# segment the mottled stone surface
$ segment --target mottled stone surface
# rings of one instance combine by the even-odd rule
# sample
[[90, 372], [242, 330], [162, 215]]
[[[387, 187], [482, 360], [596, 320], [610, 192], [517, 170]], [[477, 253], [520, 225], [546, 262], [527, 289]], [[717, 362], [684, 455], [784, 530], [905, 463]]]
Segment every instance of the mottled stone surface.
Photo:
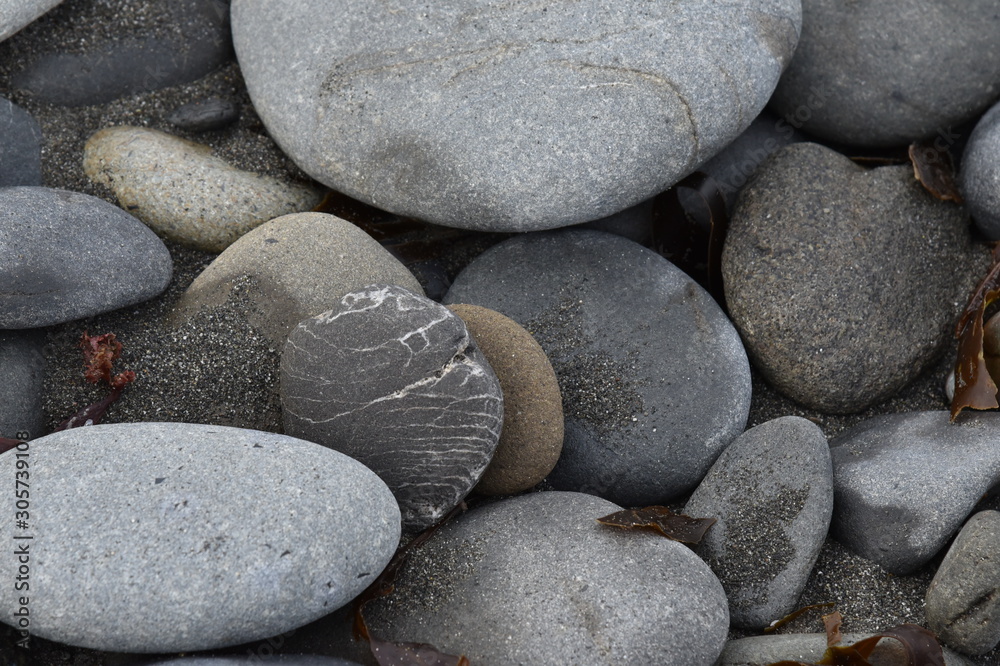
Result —
[[206, 251], [221, 252], [244, 234], [267, 221], [280, 216], [309, 210], [319, 203], [321, 197], [318, 191], [310, 186], [286, 183], [272, 177], [240, 170], [212, 154], [211, 148], [152, 129], [123, 126], [103, 129], [89, 138], [84, 151], [84, 170], [90, 179], [113, 190], [121, 206], [162, 236]]
[[535, 337], [553, 364], [562, 394], [566, 421], [562, 456], [549, 479], [558, 489], [594, 493], [628, 507], [661, 503], [694, 489], [724, 447], [745, 429], [751, 390], [749, 366], [740, 338], [715, 301], [689, 277], [656, 253], [619, 236], [588, 230], [564, 230], [518, 236], [497, 245], [476, 258], [456, 279], [444, 302], [477, 304], [509, 316]]
[[43, 139], [39, 124], [31, 115], [5, 98], [0, 97], [0, 152], [0, 187], [19, 186], [38, 186], [42, 185], [41, 166], [41, 146]]
[[902, 165], [865, 170], [837, 152], [814, 143], [796, 143], [781, 150], [762, 165], [740, 195], [725, 241], [722, 269], [729, 312], [757, 369], [782, 393], [808, 407], [830, 413], [853, 413], [891, 396], [925, 369], [952, 334], [955, 318], [989, 261], [984, 247], [973, 245], [966, 213], [954, 203], [937, 201], [914, 179], [912, 166]]
[[281, 358], [280, 384], [284, 426], [287, 433], [339, 450], [366, 464], [388, 484], [399, 502], [405, 529], [417, 531], [437, 522], [469, 493], [490, 462], [502, 428], [503, 401], [499, 382], [460, 318], [443, 306], [398, 286], [375, 285], [343, 296], [335, 309], [303, 321], [289, 336]]
[[42, 397], [45, 363], [42, 351], [45, 336], [38, 332], [0, 331], [0, 418], [0, 437], [22, 439], [28, 439], [43, 436], [44, 415], [42, 408]]
[[980, 119], [970, 137], [962, 157], [961, 176], [961, 186], [966, 204], [979, 230], [990, 240], [1000, 240], [1000, 104], [992, 108]]
[[235, 102], [217, 97], [211, 97], [193, 101], [176, 108], [166, 117], [167, 121], [180, 129], [193, 132], [203, 132], [223, 129], [236, 122], [240, 115], [240, 108]]
[[803, 0], [802, 5], [802, 36], [791, 63], [785, 72], [770, 103], [779, 113], [798, 123], [808, 133], [836, 142], [869, 146], [904, 145], [916, 139], [938, 134], [947, 141], [953, 126], [973, 118], [1000, 95], [1000, 16], [994, 2], [900, 0], [890, 3], [835, 0]]
[[[721, 656], [714, 666], [759, 666], [787, 660], [815, 663], [821, 659], [827, 647], [826, 634], [791, 634], [749, 637], [728, 642]], [[869, 658], [871, 666], [897, 666], [906, 662], [907, 656], [901, 643], [890, 638], [879, 642]], [[970, 666], [970, 662], [960, 655], [944, 647], [943, 651], [945, 659], [945, 666]], [[848, 633], [843, 635], [842, 645], [851, 644], [870, 637], [874, 634], [854, 634]]]
[[833, 481], [828, 443], [818, 426], [800, 417], [788, 416], [769, 421], [748, 430], [725, 449], [688, 501], [683, 513], [691, 516], [717, 518], [695, 551], [710, 564], [722, 583], [728, 598], [732, 626], [750, 629], [760, 629], [794, 611], [828, 532], [833, 506]]
[[964, 653], [976, 655], [984, 654], [1000, 643], [1000, 512], [989, 510], [974, 514], [964, 525], [949, 549], [927, 591], [925, 609], [928, 625], [944, 642]]
[[63, 0], [0, 0], [0, 42], [7, 38], [43, 14], [59, 4]]
[[638, 203], [669, 187], [736, 137], [763, 108], [794, 49], [800, 23], [800, 0], [736, 0], [728, 3], [622, 1], [618, 2], [499, 3], [471, 0], [396, 5], [350, 0], [282, 4], [257, 0], [235, 0], [232, 9], [233, 36], [242, 71], [255, 106], [272, 137], [310, 176], [338, 190], [389, 211], [451, 226], [499, 231], [524, 231], [557, 227], [604, 217]]
[[465, 654], [473, 664], [487, 666], [506, 664], [573, 664], [582, 666], [621, 664], [669, 664], [673, 666], [704, 666], [712, 663], [723, 647], [728, 630], [728, 613], [723, 589], [707, 565], [684, 545], [649, 533], [628, 532], [599, 525], [596, 519], [619, 510], [619, 506], [593, 496], [563, 492], [539, 492], [505, 500], [468, 512], [443, 527], [407, 561], [395, 582], [395, 593], [366, 606], [366, 617], [373, 633], [386, 639], [427, 642], [450, 654]]
[[336, 658], [320, 656], [304, 655], [276, 655], [272, 657], [259, 657], [254, 655], [250, 657], [186, 657], [165, 661], [155, 662], [155, 666], [241, 666], [253, 664], [272, 664], [276, 666], [357, 666], [357, 662]]
[[198, 313], [226, 302], [232, 292], [234, 283], [248, 277], [254, 282], [241, 308], [248, 322], [262, 331], [278, 350], [283, 346], [289, 332], [303, 320], [329, 310], [347, 293], [374, 283], [397, 284], [419, 294], [420, 285], [409, 271], [378, 243], [356, 226], [332, 215], [317, 213], [295, 213], [271, 220], [243, 236], [223, 252], [194, 280], [178, 303], [172, 317], [175, 324], [189, 320]]
[[561, 396], [556, 375], [543, 350], [529, 333], [511, 319], [494, 311], [477, 306], [457, 304], [448, 307], [464, 321], [475, 342], [496, 374], [502, 390], [504, 405], [503, 428], [498, 445], [490, 464], [475, 488], [478, 493], [499, 495], [519, 493], [538, 484], [551, 472], [561, 454], [564, 431], [564, 421]]
[[992, 412], [964, 412], [953, 425], [946, 410], [885, 415], [869, 419], [831, 440], [831, 453], [834, 470], [835, 508], [831, 528], [832, 535], [857, 553], [876, 562], [893, 574], [904, 575], [917, 569], [931, 559], [958, 530], [983, 495], [1000, 481], [1000, 414]]
[[172, 0], [144, 6], [136, 17], [138, 26], [109, 38], [103, 35], [91, 36], [84, 41], [66, 42], [58, 35], [50, 37], [44, 52], [30, 59], [12, 79], [11, 87], [45, 103], [69, 106], [81, 106], [101, 104], [126, 95], [165, 88], [199, 79], [232, 59], [233, 53], [229, 27], [229, 9], [227, 0]]
[[[385, 484], [360, 463], [327, 448], [285, 436], [240, 429], [172, 423], [139, 423], [94, 426], [63, 431], [30, 443], [31, 517], [28, 530], [15, 530], [13, 521], [0, 522], [0, 538], [13, 545], [15, 534], [31, 534], [31, 634], [55, 641], [107, 651], [163, 653], [207, 649], [267, 638], [305, 624], [348, 603], [378, 576], [399, 543], [399, 509]], [[18, 606], [13, 584], [0, 587], [0, 620], [13, 624]], [[15, 451], [0, 456], [0, 474], [14, 479]], [[9, 556], [0, 566], [3, 576], [14, 581], [18, 561]]]
[[79, 319], [141, 302], [159, 294], [166, 288], [172, 273], [172, 258], [163, 243], [146, 227], [122, 210], [95, 197], [74, 192], [38, 187], [0, 188], [0, 330], [38, 327]]

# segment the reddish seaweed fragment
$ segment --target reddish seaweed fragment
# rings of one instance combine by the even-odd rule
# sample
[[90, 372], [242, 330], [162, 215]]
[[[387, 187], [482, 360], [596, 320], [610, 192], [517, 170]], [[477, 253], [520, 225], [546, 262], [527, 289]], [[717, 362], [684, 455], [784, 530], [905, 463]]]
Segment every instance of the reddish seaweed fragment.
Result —
[[88, 383], [97, 383], [103, 380], [113, 389], [105, 398], [82, 409], [55, 427], [55, 432], [72, 428], [100, 424], [109, 407], [120, 398], [125, 387], [136, 379], [135, 372], [127, 371], [112, 376], [113, 363], [121, 356], [122, 344], [116, 340], [115, 335], [110, 333], [91, 337], [85, 330], [78, 345], [83, 352], [85, 365], [84, 378]]
[[23, 440], [13, 439], [6, 438], [0, 437], [0, 454], [4, 453], [15, 448], [24, 442]]
[[983, 327], [986, 308], [1000, 297], [1000, 242], [994, 247], [992, 267], [974, 291], [956, 327], [956, 336], [959, 340], [958, 354], [955, 366], [955, 389], [950, 411], [952, 423], [966, 406], [978, 410], [999, 407], [996, 397], [997, 387], [986, 366], [983, 347]]
[[669, 508], [661, 506], [651, 506], [645, 508], [620, 511], [598, 519], [596, 521], [604, 525], [628, 529], [638, 529], [653, 530], [670, 539], [694, 545], [699, 543], [709, 528], [716, 522], [716, 518], [694, 518], [681, 514], [674, 514]]
[[466, 508], [464, 503], [460, 503], [440, 521], [417, 536], [397, 552], [373, 583], [355, 599], [353, 632], [355, 639], [367, 641], [374, 657], [379, 666], [470, 666], [470, 662], [464, 655], [458, 656], [443, 654], [431, 645], [415, 643], [399, 643], [383, 640], [372, 636], [363, 615], [364, 608], [369, 602], [392, 593], [395, 579], [402, 566], [411, 554], [428, 540], [437, 530]]

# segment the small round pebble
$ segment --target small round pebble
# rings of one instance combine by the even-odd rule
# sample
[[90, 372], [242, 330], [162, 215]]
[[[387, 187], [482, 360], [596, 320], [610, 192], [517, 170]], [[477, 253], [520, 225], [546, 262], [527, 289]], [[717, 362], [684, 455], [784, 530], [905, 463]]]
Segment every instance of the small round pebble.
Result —
[[166, 117], [167, 121], [180, 129], [192, 132], [205, 132], [223, 129], [239, 120], [240, 112], [239, 106], [231, 101], [215, 97], [190, 102], [174, 110]]
[[961, 182], [965, 202], [979, 230], [990, 240], [1000, 240], [1000, 104], [996, 104], [978, 122], [969, 139], [962, 157]]
[[90, 180], [113, 189], [121, 206], [162, 236], [204, 251], [221, 252], [244, 234], [263, 223], [282, 215], [310, 210], [319, 203], [321, 196], [314, 187], [283, 182], [272, 177], [240, 170], [212, 154], [211, 148], [156, 130], [137, 127], [120, 126], [107, 128], [96, 133], [88, 140], [84, 151], [83, 168]]
[[555, 373], [543, 350], [530, 334], [514, 321], [494, 311], [474, 305], [455, 304], [448, 307], [461, 318], [497, 376], [503, 393], [504, 407], [503, 427], [496, 451], [490, 464], [475, 488], [476, 492], [489, 495], [513, 494], [529, 489], [544, 479], [553, 470], [562, 449], [564, 426], [561, 395]]

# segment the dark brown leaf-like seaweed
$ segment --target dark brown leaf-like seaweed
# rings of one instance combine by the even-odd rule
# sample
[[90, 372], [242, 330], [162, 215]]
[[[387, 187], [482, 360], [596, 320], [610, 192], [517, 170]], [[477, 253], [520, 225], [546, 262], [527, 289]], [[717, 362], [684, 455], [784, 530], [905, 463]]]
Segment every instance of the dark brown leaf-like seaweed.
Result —
[[802, 615], [810, 611], [833, 606], [833, 602], [828, 602], [816, 604], [808, 605], [798, 609], [777, 620], [774, 621], [763, 630], [765, 634], [772, 633], [783, 626], [793, 621]]
[[397, 552], [382, 572], [370, 586], [354, 600], [354, 625], [353, 630], [355, 638], [366, 640], [379, 666], [470, 666], [470, 662], [464, 655], [458, 656], [443, 654], [431, 645], [415, 643], [398, 643], [382, 640], [371, 635], [363, 614], [364, 607], [370, 602], [392, 593], [395, 579], [402, 566], [411, 554], [422, 545], [443, 525], [466, 508], [462, 502], [440, 521], [420, 534]]
[[882, 638], [891, 638], [900, 642], [903, 646], [906, 662], [898, 666], [945, 666], [944, 658], [942, 649], [935, 635], [926, 628], [912, 624], [904, 624], [846, 646], [840, 646], [840, 613], [834, 613], [824, 617], [828, 646], [821, 659], [813, 664], [790, 660], [773, 663], [769, 666], [871, 666], [868, 659]]
[[827, 636], [827, 646], [831, 647], [840, 643], [842, 639], [842, 635], [840, 629], [843, 619], [839, 610], [832, 613], [822, 616], [825, 632]]
[[952, 422], [966, 406], [975, 409], [991, 409], [999, 406], [996, 398], [997, 387], [986, 366], [983, 348], [983, 337], [984, 317], [986, 308], [1000, 297], [1000, 243], [994, 247], [992, 267], [974, 291], [956, 327], [956, 335], [959, 339], [958, 355], [955, 367], [955, 388], [950, 410]]
[[603, 525], [628, 529], [636, 529], [653, 530], [672, 540], [690, 544], [698, 544], [704, 536], [708, 529], [716, 522], [716, 518], [694, 518], [681, 514], [675, 514], [669, 508], [661, 506], [651, 506], [646, 508], [625, 510], [597, 519]]
[[954, 165], [951, 154], [947, 149], [940, 149], [934, 143], [935, 139], [919, 142], [915, 142], [909, 146], [908, 152], [910, 160], [913, 166], [915, 176], [925, 189], [938, 199], [944, 201], [952, 201], [959, 204], [964, 202], [956, 182]]

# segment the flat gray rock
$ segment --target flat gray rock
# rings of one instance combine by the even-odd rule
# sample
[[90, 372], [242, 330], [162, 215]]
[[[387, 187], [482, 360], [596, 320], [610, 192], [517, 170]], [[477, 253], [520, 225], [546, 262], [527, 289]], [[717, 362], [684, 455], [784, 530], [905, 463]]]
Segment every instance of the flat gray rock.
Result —
[[620, 510], [619, 506], [593, 496], [562, 492], [537, 492], [491, 504], [457, 517], [411, 555], [396, 580], [394, 594], [369, 604], [364, 613], [373, 634], [384, 639], [430, 643], [448, 654], [465, 654], [475, 666], [518, 664], [573, 664], [579, 666], [622, 664], [669, 664], [673, 666], [707, 666], [721, 653], [729, 625], [724, 591], [709, 567], [686, 546], [650, 533], [630, 532], [598, 525], [596, 519]]
[[914, 179], [912, 166], [902, 165], [865, 170], [837, 152], [814, 143], [797, 143], [780, 150], [762, 165], [740, 195], [725, 242], [722, 265], [727, 304], [754, 365], [775, 388], [802, 405], [828, 413], [853, 413], [888, 398], [921, 373], [951, 338], [954, 322], [976, 282], [989, 265], [985, 249], [973, 244], [965, 211], [953, 203], [937, 201]]
[[771, 103], [776, 112], [799, 124], [806, 132], [834, 142], [869, 146], [904, 145], [916, 139], [935, 135], [946, 146], [958, 139], [951, 128], [975, 117], [1000, 95], [1000, 16], [993, 2], [902, 0], [890, 3], [831, 0], [807, 0], [802, 3], [802, 35], [792, 62], [782, 77]]
[[979, 230], [990, 240], [1000, 240], [1000, 104], [992, 108], [980, 119], [970, 137], [962, 157], [961, 176], [961, 186], [966, 204]]
[[172, 275], [172, 261], [168, 250], [151, 230], [123, 210], [95, 197], [74, 192], [38, 187], [13, 187], [0, 189], [0, 329], [15, 329], [45, 326], [74, 320], [117, 309], [153, 298], [165, 289]]
[[553, 364], [562, 394], [566, 423], [562, 456], [549, 479], [557, 488], [596, 494], [628, 507], [661, 503], [693, 490], [718, 455], [745, 427], [751, 396], [749, 365], [739, 336], [716, 302], [688, 276], [654, 252], [619, 236], [588, 230], [564, 230], [518, 236], [497, 245], [476, 258], [456, 279], [444, 302], [473, 304], [501, 312], [533, 334]]
[[249, 658], [235, 657], [187, 657], [157, 662], [151, 666], [243, 666], [247, 665], [272, 664], [276, 666], [358, 666], [356, 662], [331, 657], [307, 655], [280, 655], [262, 658], [255, 655]]
[[996, 556], [1000, 548], [1000, 512], [990, 510], [976, 513], [964, 525], [946, 554], [927, 591], [925, 609], [928, 625], [943, 641], [964, 653], [978, 655], [988, 652], [1000, 642], [1000, 561]]
[[[31, 512], [26, 527], [16, 528], [12, 520], [0, 522], [0, 536], [6, 544], [24, 544], [30, 564], [30, 630], [33, 635], [66, 644], [114, 652], [158, 653], [203, 650], [263, 639], [299, 627], [348, 603], [377, 577], [399, 544], [399, 510], [388, 488], [361, 463], [324, 447], [285, 436], [240, 429], [173, 423], [138, 423], [94, 426], [63, 431], [31, 442], [24, 459], [16, 449], [0, 456], [0, 473], [13, 480], [17, 460], [28, 460]], [[19, 595], [11, 584], [0, 587], [0, 621], [16, 626]], [[18, 560], [8, 556], [0, 571], [11, 582], [17, 574]]]
[[0, 97], [0, 143], [0, 187], [21, 186], [38, 186], [42, 185], [41, 166], [41, 146], [43, 138], [39, 124], [31, 115], [5, 98]]
[[14, 34], [46, 12], [61, 3], [62, 0], [0, 0], [0, 42]]
[[392, 212], [450, 226], [496, 231], [523, 231], [559, 227], [601, 218], [636, 204], [669, 187], [738, 136], [765, 105], [797, 42], [801, 9], [799, 0], [735, 0], [725, 3], [624, 1], [620, 2], [502, 3], [468, 0], [398, 5], [358, 0], [315, 1], [283, 5], [262, 0], [234, 0], [232, 7], [233, 37], [242, 72], [255, 107], [275, 141], [312, 177], [346, 194]]
[[0, 331], [0, 376], [3, 380], [0, 384], [0, 437], [15, 439], [29, 439], [43, 436], [44, 419], [42, 398], [45, 364], [42, 350], [45, 338], [40, 332]]
[[[713, 666], [760, 666], [786, 660], [800, 661], [806, 663], [813, 663], [821, 659], [827, 647], [826, 634], [788, 634], [750, 637], [729, 641], [719, 659]], [[892, 639], [882, 639], [875, 648], [869, 659], [871, 666], [898, 666], [907, 662], [907, 657], [900, 642]], [[971, 662], [944, 646], [943, 651], [946, 666], [971, 666]], [[874, 634], [855, 634], [849, 633], [843, 635], [841, 645], [848, 645], [870, 637]]]
[[717, 519], [695, 551], [708, 562], [722, 583], [728, 598], [732, 626], [749, 629], [762, 629], [795, 610], [828, 532], [833, 506], [833, 482], [828, 442], [818, 426], [801, 417], [787, 416], [766, 422], [746, 431], [725, 449], [686, 504], [684, 514]]
[[959, 529], [983, 495], [1000, 482], [1000, 450], [996, 446], [1000, 433], [1000, 414], [993, 412], [963, 413], [953, 425], [946, 410], [886, 415], [868, 419], [830, 441], [834, 472], [835, 509], [831, 526], [832, 535], [855, 552], [877, 563], [893, 574], [905, 575], [918, 569], [932, 558]]
[[281, 356], [280, 386], [284, 428], [290, 434], [340, 451], [366, 464], [386, 482], [399, 502], [405, 530], [418, 531], [438, 522], [468, 494], [486, 469], [497, 446], [503, 419], [503, 400], [499, 382], [460, 318], [442, 305], [395, 285], [375, 285], [345, 295], [334, 309], [301, 322], [290, 334]]

